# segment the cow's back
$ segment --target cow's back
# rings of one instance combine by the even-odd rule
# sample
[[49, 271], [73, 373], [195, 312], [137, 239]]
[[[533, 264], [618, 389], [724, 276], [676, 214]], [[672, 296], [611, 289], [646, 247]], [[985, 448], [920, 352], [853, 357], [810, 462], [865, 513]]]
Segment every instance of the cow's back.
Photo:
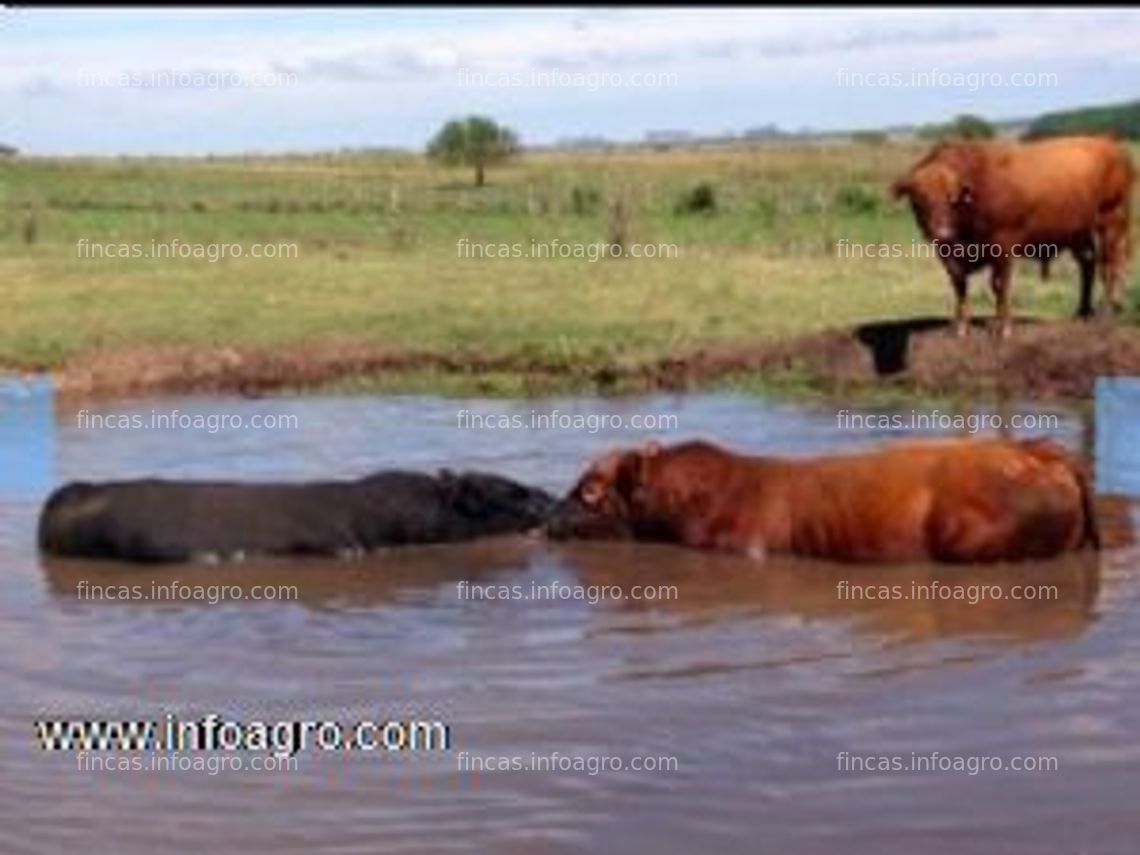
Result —
[[975, 205], [982, 221], [994, 228], [1022, 228], [1035, 238], [1063, 237], [1073, 231], [1092, 228], [1103, 211], [1121, 203], [1129, 192], [1132, 180], [1132, 169], [1128, 153], [1119, 143], [1105, 137], [1063, 137], [1024, 143], [994, 143], [982, 145], [971, 178], [975, 188]]
[[1038, 439], [1024, 441], [992, 440], [964, 446], [944, 462], [932, 484], [935, 499], [928, 524], [932, 555], [940, 560], [965, 561], [1009, 560], [1050, 557], [1096, 540], [1089, 486], [1073, 456], [1051, 441]]
[[133, 559], [139, 561], [183, 561], [198, 555], [226, 555], [249, 552], [316, 551], [347, 530], [345, 519], [351, 511], [352, 485], [334, 482], [308, 485], [219, 482], [176, 482], [155, 478], [97, 484], [73, 483], [57, 490], [46, 502], [39, 523], [39, 546], [50, 554]]
[[869, 454], [840, 456], [802, 461], [791, 467], [801, 485], [792, 496], [799, 518], [791, 551], [849, 560], [935, 558], [939, 560], [1004, 560], [1055, 555], [1097, 541], [1088, 481], [1076, 460], [1061, 447], [1047, 440], [1018, 441], [998, 438], [966, 441], [953, 439], [900, 442]]

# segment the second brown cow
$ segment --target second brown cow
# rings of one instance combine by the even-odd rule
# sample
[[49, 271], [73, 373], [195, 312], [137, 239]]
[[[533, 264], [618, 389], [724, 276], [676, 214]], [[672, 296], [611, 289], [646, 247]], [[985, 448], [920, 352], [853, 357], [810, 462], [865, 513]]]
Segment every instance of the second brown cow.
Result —
[[870, 453], [807, 459], [740, 456], [704, 441], [620, 451], [605, 456], [588, 469], [547, 524], [553, 537], [648, 540], [754, 555], [784, 553], [853, 562], [935, 561], [984, 562], [1050, 557], [1098, 541], [1088, 483], [1079, 464], [1063, 449], [1049, 441], [947, 440], [903, 443]]
[[967, 142], [939, 144], [891, 187], [895, 197], [908, 199], [924, 236], [933, 242], [952, 283], [956, 299], [955, 323], [959, 336], [968, 328], [967, 281], [972, 271], [991, 268], [991, 286], [995, 299], [999, 334], [1007, 337], [1011, 329], [1009, 297], [1013, 264], [1019, 256], [1046, 260], [1062, 251], [1071, 251], [1077, 260], [1081, 278], [1078, 316], [1092, 316], [1095, 267], [1100, 264], [1107, 306], [1118, 312], [1122, 306], [1129, 250], [1130, 197], [1134, 171], [1126, 148], [1105, 137], [1060, 137], [1032, 142]]

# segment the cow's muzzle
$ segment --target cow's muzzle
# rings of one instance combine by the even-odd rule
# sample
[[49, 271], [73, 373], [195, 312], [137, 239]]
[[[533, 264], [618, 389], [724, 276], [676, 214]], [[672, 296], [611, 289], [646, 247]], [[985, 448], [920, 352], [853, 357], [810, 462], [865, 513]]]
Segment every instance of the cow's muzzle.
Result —
[[628, 539], [632, 537], [632, 531], [627, 522], [595, 511], [587, 507], [573, 496], [568, 496], [556, 504], [549, 516], [544, 527], [545, 534], [552, 539], [558, 540], [581, 539], [605, 540]]

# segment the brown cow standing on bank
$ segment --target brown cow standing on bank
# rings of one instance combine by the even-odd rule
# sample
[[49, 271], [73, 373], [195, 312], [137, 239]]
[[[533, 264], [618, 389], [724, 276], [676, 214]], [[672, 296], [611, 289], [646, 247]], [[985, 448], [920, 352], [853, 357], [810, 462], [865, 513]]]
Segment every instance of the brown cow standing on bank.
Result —
[[763, 557], [772, 552], [854, 562], [933, 561], [966, 562], [1012, 561], [1053, 556], [1098, 542], [1089, 483], [1080, 465], [1063, 448], [1047, 440], [994, 440], [906, 441], [869, 453], [807, 459], [741, 456], [706, 442], [690, 442], [664, 448], [652, 442], [644, 448], [613, 452], [591, 466], [548, 520], [547, 533], [557, 538], [629, 539], [657, 541]]
[[996, 302], [999, 335], [1008, 336], [1011, 328], [1009, 293], [1013, 263], [1019, 257], [1047, 259], [1069, 249], [1080, 267], [1081, 287], [1078, 315], [1086, 319], [1093, 314], [1092, 294], [1096, 264], [1100, 263], [1106, 301], [1113, 311], [1121, 310], [1129, 249], [1130, 195], [1134, 172], [1126, 147], [1105, 137], [1060, 137], [1032, 142], [967, 142], [939, 144], [891, 187], [896, 198], [908, 197], [923, 236], [934, 242], [956, 294], [956, 332], [962, 336], [968, 328], [967, 279], [976, 270], [991, 266], [991, 286]]

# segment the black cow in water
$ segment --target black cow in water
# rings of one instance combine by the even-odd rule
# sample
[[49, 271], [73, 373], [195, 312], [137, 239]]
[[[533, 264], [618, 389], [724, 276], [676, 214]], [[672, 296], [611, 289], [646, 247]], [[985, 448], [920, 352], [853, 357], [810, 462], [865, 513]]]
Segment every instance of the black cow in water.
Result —
[[403, 471], [380, 472], [359, 480], [293, 483], [192, 482], [150, 479], [97, 484], [78, 482], [59, 487], [46, 501], [38, 523], [39, 548], [51, 554], [148, 562], [231, 559], [251, 555], [352, 555], [385, 546], [463, 541], [485, 536], [526, 531], [540, 526], [555, 503], [549, 494], [493, 474], [474, 472], [458, 474], [443, 470], [437, 476]]

